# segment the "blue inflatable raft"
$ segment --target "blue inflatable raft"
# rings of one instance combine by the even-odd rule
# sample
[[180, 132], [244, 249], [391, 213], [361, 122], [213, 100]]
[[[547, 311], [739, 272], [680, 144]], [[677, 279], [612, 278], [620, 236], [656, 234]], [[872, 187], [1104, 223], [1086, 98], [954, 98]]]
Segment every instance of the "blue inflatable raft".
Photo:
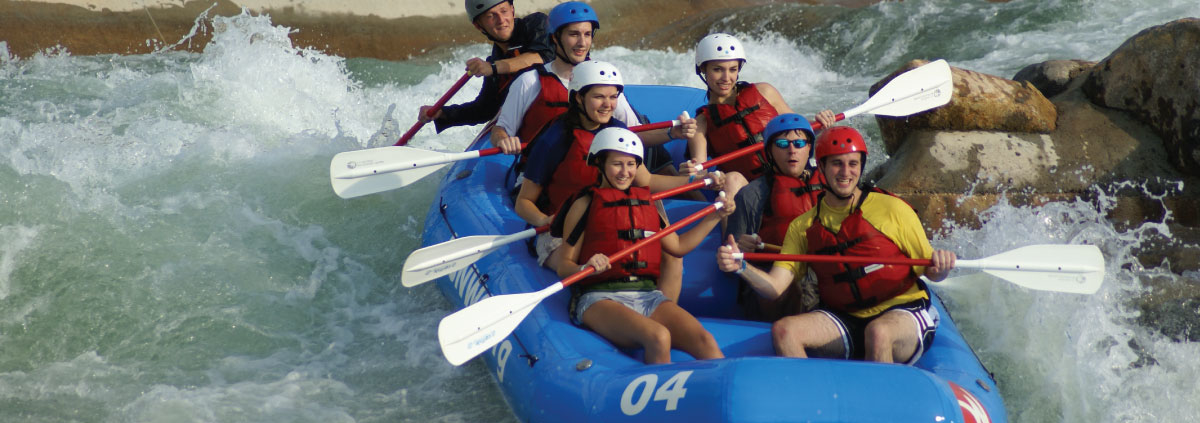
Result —
[[[719, 342], [726, 359], [697, 361], [682, 351], [672, 351], [672, 365], [644, 365], [638, 351], [621, 351], [595, 333], [571, 324], [567, 312], [568, 292], [549, 297], [533, 310], [513, 333], [481, 356], [518, 419], [531, 422], [679, 421], [684, 422], [1005, 422], [1008, 418], [994, 379], [979, 361], [934, 292], [934, 303], [942, 317], [934, 342], [915, 366], [822, 359], [789, 359], [774, 356], [769, 323], [741, 320], [742, 312], [736, 303], [736, 281], [716, 268], [714, 258], [720, 235], [717, 230], [684, 260], [684, 281], [679, 303], [697, 317]], [[512, 157], [500, 155], [459, 162], [449, 168], [425, 222], [423, 247], [459, 237], [516, 233], [528, 227], [513, 211], [507, 185]], [[436, 281], [446, 299], [459, 309], [489, 296], [535, 292], [560, 280], [552, 271], [538, 267], [525, 243], [514, 243], [481, 259], [473, 265]], [[625, 92], [635, 109], [650, 122], [670, 120], [684, 110], [693, 111], [706, 101], [702, 89], [656, 86], [628, 86]], [[700, 209], [705, 203], [669, 199], [664, 203], [673, 222]], [[678, 164], [682, 141], [674, 141], [672, 146]], [[477, 140], [469, 149], [489, 147], [484, 140]]]

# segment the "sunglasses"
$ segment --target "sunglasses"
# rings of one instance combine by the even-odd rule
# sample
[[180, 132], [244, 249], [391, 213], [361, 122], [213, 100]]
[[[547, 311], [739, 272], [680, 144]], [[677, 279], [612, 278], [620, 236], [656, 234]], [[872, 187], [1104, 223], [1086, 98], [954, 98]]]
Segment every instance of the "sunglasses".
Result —
[[773, 144], [777, 147], [785, 150], [788, 146], [790, 144], [797, 149], [801, 149], [808, 145], [808, 141], [803, 139], [791, 140], [781, 138], [772, 140]]

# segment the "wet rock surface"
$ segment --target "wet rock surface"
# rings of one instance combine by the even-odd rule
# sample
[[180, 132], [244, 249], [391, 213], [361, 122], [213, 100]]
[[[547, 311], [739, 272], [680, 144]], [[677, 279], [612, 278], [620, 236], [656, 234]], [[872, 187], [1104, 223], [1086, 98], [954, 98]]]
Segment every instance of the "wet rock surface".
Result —
[[[1136, 252], [1143, 266], [1158, 266], [1167, 262], [1175, 273], [1200, 269], [1200, 145], [1200, 54], [1200, 19], [1184, 19], [1140, 32], [1101, 63], [1072, 60], [1046, 62], [1026, 68], [1018, 74], [1023, 83], [953, 67], [956, 92], [950, 105], [906, 118], [877, 118], [890, 158], [869, 176], [881, 187], [900, 194], [915, 206], [930, 230], [939, 230], [945, 222], [976, 224], [978, 214], [1002, 199], [1019, 206], [1082, 198], [1096, 203], [1121, 228], [1135, 228], [1148, 222], [1174, 229], [1163, 240]], [[915, 61], [901, 68], [898, 73], [927, 62]], [[892, 78], [894, 74], [874, 85], [872, 92]], [[1042, 89], [1053, 92], [1048, 100]]]

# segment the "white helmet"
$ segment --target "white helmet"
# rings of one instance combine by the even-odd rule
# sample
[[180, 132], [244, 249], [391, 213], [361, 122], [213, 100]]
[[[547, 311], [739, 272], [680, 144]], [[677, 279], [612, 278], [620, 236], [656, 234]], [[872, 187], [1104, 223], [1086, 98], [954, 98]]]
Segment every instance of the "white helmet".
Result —
[[624, 85], [616, 67], [606, 62], [594, 60], [589, 60], [576, 65], [572, 72], [573, 74], [568, 86], [569, 91], [579, 91], [591, 85], [613, 85], [622, 90]]
[[466, 0], [465, 5], [466, 11], [471, 21], [474, 22], [477, 17], [498, 4], [507, 1], [512, 1], [510, 0]]
[[715, 33], [706, 36], [700, 40], [696, 47], [695, 54], [695, 66], [699, 74], [701, 65], [705, 62], [715, 60], [737, 60], [746, 61], [745, 51], [739, 40], [729, 34], [719, 33]]
[[609, 127], [599, 131], [594, 137], [588, 153], [587, 164], [598, 167], [602, 166], [598, 153], [608, 150], [616, 151], [628, 154], [636, 157], [636, 161], [638, 165], [642, 164], [644, 147], [639, 137], [633, 132], [628, 129], [619, 127]]

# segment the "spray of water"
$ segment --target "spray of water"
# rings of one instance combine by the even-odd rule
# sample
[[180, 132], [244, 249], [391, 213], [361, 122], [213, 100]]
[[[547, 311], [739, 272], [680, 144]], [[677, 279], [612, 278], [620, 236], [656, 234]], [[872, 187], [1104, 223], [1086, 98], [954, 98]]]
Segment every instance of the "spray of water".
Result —
[[[432, 329], [447, 307], [434, 288], [399, 289], [400, 259], [416, 247], [422, 218], [434, 196], [437, 177], [398, 191], [344, 202], [330, 193], [327, 162], [335, 152], [366, 147], [389, 113], [401, 130], [413, 122], [419, 105], [432, 103], [461, 75], [466, 58], [486, 55], [487, 45], [469, 45], [410, 62], [385, 63], [344, 59], [290, 45], [285, 29], [262, 17], [213, 18], [215, 34], [202, 54], [161, 52], [150, 55], [77, 57], [53, 48], [28, 59], [15, 59], [0, 41], [0, 221], [0, 396], [8, 412], [46, 421], [481, 421], [507, 415], [507, 407], [480, 364], [455, 369], [440, 359]], [[955, 226], [932, 237], [936, 247], [956, 250], [961, 257], [983, 257], [1032, 243], [1084, 243], [1100, 245], [1108, 262], [1108, 276], [1099, 294], [1084, 296], [1027, 291], [992, 279], [946, 288], [952, 314], [999, 382], [1014, 421], [1200, 421], [1196, 384], [1198, 344], [1185, 329], [1166, 330], [1153, 316], [1197, 316], [1196, 305], [1165, 294], [1194, 291], [1200, 275], [1172, 273], [1164, 266], [1142, 267], [1136, 249], [1171, 235], [1164, 221], [1120, 229], [1105, 218], [1115, 202], [1104, 189], [1083, 200], [1027, 207], [1002, 202], [984, 213], [980, 227]], [[820, 9], [844, 17], [816, 31], [789, 36], [733, 27], [752, 53], [744, 79], [775, 84], [794, 109], [809, 116], [822, 109], [844, 110], [865, 100], [866, 87], [908, 58], [946, 57], [955, 65], [1003, 75], [1043, 57], [1098, 59], [1138, 30], [1187, 14], [1188, 2], [1023, 1], [963, 4], [947, 0], [891, 2], [849, 11]], [[606, 47], [594, 56], [617, 63], [634, 82], [701, 86], [692, 71], [692, 53]], [[455, 128], [436, 135], [427, 127], [410, 144], [422, 148], [462, 149], [475, 129]], [[469, 100], [480, 84], [473, 79], [451, 103]], [[851, 121], [877, 143], [873, 121]]]

